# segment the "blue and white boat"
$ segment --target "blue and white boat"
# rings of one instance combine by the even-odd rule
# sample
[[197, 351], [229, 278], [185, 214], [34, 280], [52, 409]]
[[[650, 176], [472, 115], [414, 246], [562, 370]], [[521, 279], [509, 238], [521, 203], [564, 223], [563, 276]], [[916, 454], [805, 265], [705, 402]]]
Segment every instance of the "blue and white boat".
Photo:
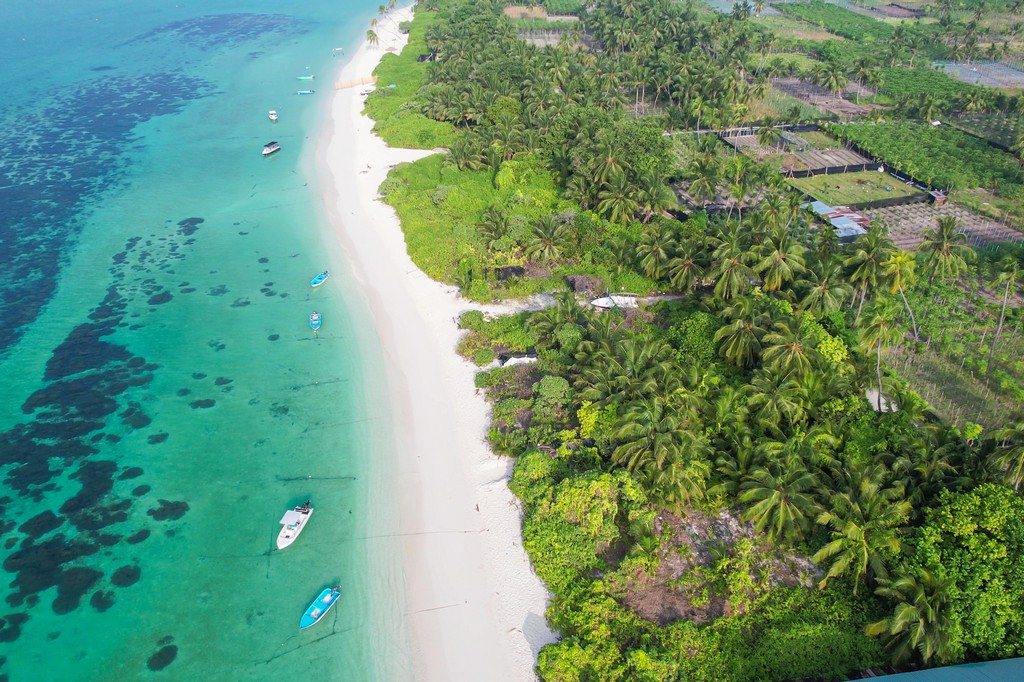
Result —
[[313, 310], [309, 317], [309, 323], [314, 332], [318, 331], [321, 326], [322, 322], [321, 314]]
[[299, 80], [306, 81], [315, 79], [315, 75], [310, 74], [310, 75], [297, 76], [297, 80]]
[[325, 588], [302, 615], [299, 626], [300, 630], [308, 628], [320, 621], [340, 597], [340, 587]]
[[329, 276], [329, 271], [323, 271], [315, 276], [310, 282], [310, 287], [317, 287], [323, 284]]
[[297, 94], [302, 95], [307, 95], [314, 94], [316, 90], [309, 89], [307, 90], [299, 90], [298, 89]]

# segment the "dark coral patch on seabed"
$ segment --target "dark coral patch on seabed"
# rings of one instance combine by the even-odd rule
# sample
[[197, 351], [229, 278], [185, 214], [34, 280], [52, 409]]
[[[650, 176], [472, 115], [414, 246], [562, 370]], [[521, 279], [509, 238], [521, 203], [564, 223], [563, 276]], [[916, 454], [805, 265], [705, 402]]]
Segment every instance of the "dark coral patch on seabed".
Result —
[[109, 609], [115, 602], [115, 593], [112, 591], [107, 591], [99, 590], [94, 592], [90, 599], [90, 605], [99, 612], [103, 612]]
[[163, 499], [159, 499], [159, 508], [151, 509], [146, 513], [157, 520], [176, 520], [181, 518], [190, 508], [187, 502], [181, 501], [170, 501]]
[[137, 566], [131, 565], [121, 567], [116, 570], [111, 577], [111, 583], [116, 586], [121, 587], [127, 587], [136, 583], [141, 578], [141, 569]]
[[175, 659], [178, 653], [178, 647], [175, 645], [166, 645], [150, 656], [147, 662], [147, 667], [153, 671], [158, 671], [163, 669], [170, 665]]
[[6, 616], [0, 619], [0, 642], [11, 642], [15, 641], [20, 637], [21, 631], [21, 627], [28, 619], [27, 614], [21, 613], [14, 613]]

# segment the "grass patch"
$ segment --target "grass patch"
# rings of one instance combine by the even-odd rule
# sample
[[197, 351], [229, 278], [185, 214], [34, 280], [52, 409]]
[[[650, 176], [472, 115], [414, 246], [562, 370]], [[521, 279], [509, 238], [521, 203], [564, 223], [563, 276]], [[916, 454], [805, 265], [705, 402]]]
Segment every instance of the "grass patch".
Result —
[[[454, 284], [469, 270], [473, 270], [472, 286], [463, 294], [480, 299], [490, 299], [495, 292], [496, 283], [487, 281], [486, 274], [489, 268], [521, 264], [514, 253], [489, 250], [477, 230], [485, 209], [491, 206], [499, 206], [527, 232], [533, 220], [564, 207], [551, 174], [538, 167], [532, 156], [503, 163], [503, 189], [496, 189], [492, 170], [460, 171], [444, 164], [444, 155], [439, 154], [408, 164], [401, 164], [392, 170], [380, 189], [385, 201], [395, 209], [401, 221], [409, 254], [414, 263], [432, 279]], [[540, 289], [546, 282], [542, 280], [520, 280], [516, 293], [529, 293]], [[511, 288], [506, 284], [500, 291], [510, 295]]]
[[752, 22], [764, 27], [777, 35], [792, 39], [813, 41], [818, 42], [828, 40], [843, 40], [843, 38], [814, 25], [786, 15], [770, 15], [750, 18]]
[[425, 79], [429, 63], [417, 61], [419, 55], [429, 53], [426, 43], [425, 34], [429, 26], [441, 19], [441, 14], [436, 12], [418, 12], [412, 23], [409, 42], [399, 54], [387, 53], [373, 72], [378, 78], [376, 90], [368, 96], [364, 110], [375, 122], [374, 131], [391, 146], [408, 148], [431, 149], [450, 146], [458, 134], [451, 124], [432, 120], [422, 114], [417, 94]]
[[764, 97], [750, 102], [747, 119], [751, 121], [759, 121], [769, 116], [778, 119], [783, 119], [789, 121], [801, 121], [816, 120], [827, 116], [824, 112], [780, 91], [774, 87], [770, 87]]
[[875, 171], [862, 171], [862, 172], [828, 175], [823, 175], [787, 180], [791, 185], [803, 192], [830, 205], [847, 205], [923, 194], [918, 190], [897, 180], [888, 174]]

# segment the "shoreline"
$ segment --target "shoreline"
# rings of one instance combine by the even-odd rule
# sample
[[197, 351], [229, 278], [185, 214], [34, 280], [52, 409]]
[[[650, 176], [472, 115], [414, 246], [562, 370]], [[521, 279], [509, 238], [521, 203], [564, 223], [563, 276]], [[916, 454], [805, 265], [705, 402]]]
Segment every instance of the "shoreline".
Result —
[[[392, 208], [377, 199], [377, 189], [393, 165], [431, 155], [432, 151], [392, 149], [372, 133], [373, 121], [362, 114], [364, 90], [370, 85], [335, 91], [329, 117], [316, 148], [316, 171], [323, 179], [322, 192], [331, 231], [324, 240], [342, 251], [346, 269], [374, 324], [364, 337], [378, 345], [387, 386], [376, 389], [387, 394], [392, 440], [391, 468], [396, 489], [375, 504], [386, 508], [398, 500], [406, 605], [405, 628], [411, 635], [413, 672], [416, 680], [533, 680], [538, 649], [555, 639], [543, 618], [549, 595], [533, 572], [522, 544], [519, 508], [507, 485], [514, 461], [492, 455], [484, 438], [489, 421], [489, 407], [472, 382], [477, 369], [454, 352], [461, 334], [453, 320], [472, 304], [459, 298], [456, 288], [432, 281], [410, 261], [399, 221]], [[379, 45], [371, 46], [364, 40], [334, 78], [343, 81], [369, 76], [388, 48], [402, 49], [408, 38], [397, 31], [398, 23], [412, 18], [412, 6], [388, 13], [377, 26]]]

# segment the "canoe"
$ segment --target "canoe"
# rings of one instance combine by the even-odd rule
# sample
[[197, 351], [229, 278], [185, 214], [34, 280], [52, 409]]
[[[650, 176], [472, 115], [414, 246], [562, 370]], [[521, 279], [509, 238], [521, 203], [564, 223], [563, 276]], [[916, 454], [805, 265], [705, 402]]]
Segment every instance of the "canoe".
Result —
[[322, 318], [320, 313], [313, 311], [309, 317], [309, 323], [314, 332], [318, 331], [321, 326], [322, 322]]
[[320, 621], [333, 606], [340, 597], [340, 587], [337, 586], [324, 589], [305, 611], [301, 617], [299, 626], [300, 630], [308, 628]]
[[276, 545], [279, 550], [284, 549], [291, 545], [304, 529], [313, 511], [309, 499], [306, 502], [285, 513], [280, 522], [283, 526], [277, 538]]
[[310, 282], [310, 287], [317, 287], [323, 284], [329, 276], [329, 271], [323, 271], [315, 276]]

